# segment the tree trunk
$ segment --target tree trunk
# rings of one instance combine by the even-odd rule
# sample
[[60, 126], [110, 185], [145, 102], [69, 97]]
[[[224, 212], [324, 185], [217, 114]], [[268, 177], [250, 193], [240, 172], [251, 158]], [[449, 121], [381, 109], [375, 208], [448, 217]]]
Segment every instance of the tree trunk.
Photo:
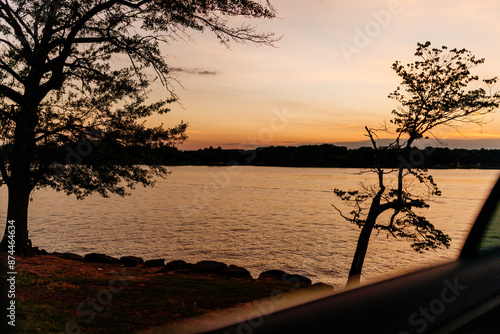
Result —
[[380, 200], [385, 188], [382, 188], [373, 199], [370, 208], [366, 221], [361, 230], [358, 240], [356, 249], [351, 266], [347, 283], [345, 287], [352, 287], [356, 286], [360, 284], [360, 278], [364, 261], [366, 254], [372, 230], [375, 225], [376, 220], [380, 213]]
[[12, 220], [15, 227], [15, 253], [18, 255], [26, 255], [29, 250], [28, 237], [28, 207], [30, 194], [33, 188], [32, 182], [31, 165], [36, 147], [34, 130], [38, 120], [36, 104], [25, 106], [18, 114], [18, 121], [15, 129], [13, 150], [11, 158], [10, 172], [10, 176], [6, 182], [8, 187], [8, 199], [7, 220], [4, 235], [0, 245], [1, 250], [7, 250], [9, 233], [8, 226]]
[[[8, 202], [7, 217], [7, 221], [3, 238], [0, 247], [3, 251], [7, 249], [9, 232], [14, 231], [15, 249], [15, 253], [18, 255], [26, 255], [30, 248], [28, 237], [28, 208], [30, 191], [17, 186], [13, 185], [9, 187]], [[8, 230], [9, 222], [12, 221], [15, 229]]]

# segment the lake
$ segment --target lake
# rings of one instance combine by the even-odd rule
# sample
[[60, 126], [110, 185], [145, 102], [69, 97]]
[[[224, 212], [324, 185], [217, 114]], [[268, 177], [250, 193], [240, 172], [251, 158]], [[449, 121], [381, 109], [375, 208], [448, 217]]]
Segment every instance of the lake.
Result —
[[[375, 178], [370, 174], [358, 175], [359, 169], [257, 167], [249, 166], [213, 167], [199, 166], [178, 166], [168, 168], [173, 172], [165, 179], [160, 179], [154, 188], [139, 187], [132, 191], [132, 196], [103, 198], [95, 194], [82, 201], [51, 190], [41, 190], [34, 193], [30, 204], [29, 227], [33, 245], [50, 251], [82, 253], [99, 252], [118, 257], [128, 255], [140, 256], [146, 259], [164, 258], [168, 261], [180, 259], [190, 262], [205, 260], [216, 260], [245, 267], [256, 277], [264, 270], [279, 269], [308, 276], [315, 282], [329, 283], [338, 288], [344, 287], [360, 229], [340, 217], [331, 204], [343, 207], [331, 189], [338, 188], [346, 190], [357, 188], [360, 181], [371, 182]], [[498, 170], [430, 170], [442, 192], [425, 214], [435, 226], [453, 238], [450, 249], [434, 251], [419, 254], [412, 250], [409, 242], [386, 237], [384, 233], [372, 235], [362, 275], [362, 282], [377, 280], [389, 275], [456, 258], [477, 213], [500, 173]], [[6, 187], [2, 187], [0, 194], [1, 213], [5, 217], [7, 198]]]

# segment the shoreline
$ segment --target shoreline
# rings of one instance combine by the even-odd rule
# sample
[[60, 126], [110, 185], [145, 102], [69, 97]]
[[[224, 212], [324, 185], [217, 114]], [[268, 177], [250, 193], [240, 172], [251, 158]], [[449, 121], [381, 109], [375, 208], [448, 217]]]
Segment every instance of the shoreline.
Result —
[[271, 269], [263, 271], [256, 278], [251, 275], [250, 271], [243, 267], [212, 260], [204, 260], [194, 263], [190, 263], [183, 260], [174, 260], [167, 262], [163, 258], [145, 260], [141, 257], [133, 256], [123, 256], [119, 258], [100, 253], [90, 253], [83, 255], [67, 252], [48, 252], [38, 247], [32, 247], [30, 253], [27, 257], [44, 255], [51, 256], [56, 256], [68, 260], [78, 261], [86, 263], [105, 264], [118, 265], [125, 268], [142, 268], [146, 269], [155, 268], [161, 273], [201, 274], [216, 275], [234, 278], [242, 278], [258, 280], [270, 280], [281, 281], [308, 286], [328, 286], [333, 288], [333, 286], [321, 282], [317, 282], [313, 284], [311, 279], [301, 274], [290, 273], [280, 269]]
[[[180, 260], [170, 262], [170, 270], [165, 270], [167, 264], [160, 266], [161, 262], [153, 259], [134, 266], [126, 266], [122, 263], [111, 263], [97, 262], [97, 256], [109, 262], [117, 260], [102, 254], [83, 257], [72, 253], [46, 254], [35, 248], [32, 255], [18, 257], [19, 283], [17, 300], [19, 328], [27, 328], [27, 332], [52, 332], [75, 333], [70, 328], [79, 328], [89, 333], [100, 332], [105, 328], [105, 333], [146, 333], [157, 328], [165, 332], [184, 332], [186, 328], [197, 324], [203, 327], [209, 322], [220, 322], [222, 318], [233, 318], [236, 313], [245, 316], [255, 310], [256, 304], [274, 302], [273, 310], [287, 307], [291, 303], [303, 302], [307, 299], [334, 293], [332, 286], [320, 283], [308, 284], [304, 276], [285, 273], [286, 276], [279, 277], [280, 270], [272, 270], [258, 278], [243, 277], [244, 268], [237, 270], [230, 265], [221, 270], [222, 265], [214, 261], [200, 261], [188, 269], [171, 270], [173, 264], [185, 268], [185, 262]], [[275, 295], [283, 296], [273, 301]]]

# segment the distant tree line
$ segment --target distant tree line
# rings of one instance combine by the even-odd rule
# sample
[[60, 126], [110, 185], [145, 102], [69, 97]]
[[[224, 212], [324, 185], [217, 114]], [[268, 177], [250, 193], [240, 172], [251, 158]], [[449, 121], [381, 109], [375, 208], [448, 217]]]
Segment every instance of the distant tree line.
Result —
[[[113, 163], [126, 164], [195, 165], [223, 166], [232, 164], [262, 166], [307, 167], [368, 168], [372, 166], [375, 152], [372, 147], [362, 147], [354, 149], [329, 144], [294, 146], [277, 146], [263, 147], [252, 150], [224, 149], [213, 147], [195, 150], [180, 150], [175, 147], [164, 146], [155, 148], [148, 152], [144, 152], [143, 148], [108, 146], [104, 141], [99, 149], [103, 154], [98, 154], [101, 159], [112, 159]], [[430, 147], [423, 149], [414, 148], [408, 157], [400, 157], [397, 150], [386, 150], [381, 160], [384, 168], [396, 167], [400, 164], [410, 164], [414, 167], [435, 168], [500, 168], [500, 149], [451, 149], [444, 147]]]

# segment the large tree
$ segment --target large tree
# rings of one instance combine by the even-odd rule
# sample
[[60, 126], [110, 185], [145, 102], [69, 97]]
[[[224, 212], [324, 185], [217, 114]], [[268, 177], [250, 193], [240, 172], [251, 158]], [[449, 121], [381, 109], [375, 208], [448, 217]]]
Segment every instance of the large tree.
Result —
[[[156, 127], [148, 129], [142, 120], [155, 113], [168, 113], [167, 105], [176, 100], [170, 85], [169, 69], [160, 47], [178, 38], [190, 38], [189, 30], [201, 31], [210, 30], [216, 35], [222, 44], [227, 45], [232, 41], [272, 45], [276, 40], [272, 33], [260, 33], [251, 25], [230, 26], [228, 17], [239, 16], [250, 18], [274, 18], [275, 12], [269, 3], [244, 0], [0, 0], [0, 161], [1, 183], [8, 187], [7, 221], [15, 224], [15, 249], [18, 254], [26, 253], [28, 246], [27, 222], [30, 193], [37, 188], [48, 187], [82, 198], [95, 191], [104, 196], [114, 193], [122, 195], [135, 184], [153, 185], [155, 175], [165, 175], [168, 171], [153, 163], [148, 170], [128, 162], [126, 158], [114, 156], [111, 162], [107, 156], [113, 147], [134, 146], [138, 155], [150, 148], [178, 143], [185, 139], [186, 124], [182, 123], [171, 128]], [[164, 99], [152, 101], [149, 97], [152, 82], [160, 82], [165, 88]], [[8, 244], [7, 229], [1, 244], [3, 248]], [[134, 156], [135, 161], [141, 161], [141, 156]]]
[[[432, 149], [427, 149], [426, 154], [413, 148], [416, 141], [432, 134], [432, 130], [441, 125], [454, 127], [463, 122], [482, 123], [485, 115], [495, 110], [500, 104], [500, 94], [491, 92], [497, 78], [482, 80], [486, 90], [480, 87], [478, 76], [471, 74], [470, 69], [483, 63], [485, 59], [478, 59], [465, 49], [432, 48], [430, 42], [418, 43], [415, 55], [419, 60], [404, 66], [398, 60], [391, 66], [403, 81], [389, 97], [399, 102], [400, 106], [392, 112], [395, 117], [390, 121], [394, 127], [396, 139], [387, 146], [378, 146], [377, 141], [379, 131], [388, 132], [390, 127], [385, 124], [379, 129], [365, 128], [374, 150], [373, 168], [368, 171], [375, 173], [378, 182], [370, 186], [362, 185], [362, 189], [346, 191], [338, 189], [333, 190], [342, 201], [353, 207], [349, 214], [344, 214], [338, 207], [334, 206], [346, 220], [357, 225], [361, 229], [348, 278], [348, 285], [358, 285], [370, 237], [373, 231], [385, 231], [389, 236], [410, 240], [412, 248], [418, 252], [443, 247], [449, 248], [450, 237], [437, 228], [422, 214], [422, 209], [429, 208], [428, 199], [441, 194], [432, 176], [422, 165], [425, 155], [432, 154]], [[390, 157], [398, 157], [391, 161]]]

